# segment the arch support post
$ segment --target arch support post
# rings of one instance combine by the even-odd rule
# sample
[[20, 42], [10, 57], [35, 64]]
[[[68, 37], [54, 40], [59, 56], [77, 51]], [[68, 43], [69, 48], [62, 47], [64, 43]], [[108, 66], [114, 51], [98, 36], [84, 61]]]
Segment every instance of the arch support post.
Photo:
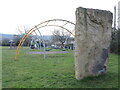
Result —
[[[31, 29], [26, 33], [20, 41], [20, 42], [16, 50], [16, 54], [15, 59], [16, 60], [20, 53], [20, 49], [22, 46], [22, 45], [28, 36], [30, 35], [37, 30], [38, 30], [39, 34], [40, 34], [41, 38], [43, 38], [39, 30], [41, 28], [49, 26], [54, 26], [64, 29], [74, 36], [74, 31], [72, 32], [66, 28], [62, 26], [65, 26], [66, 24], [70, 24], [74, 26], [75, 26], [75, 24], [69, 21], [61, 19], [51, 19], [53, 20], [49, 20], [42, 22]], [[60, 21], [64, 22], [62, 21], [67, 22], [63, 25], [53, 25], [48, 23], [50, 22], [54, 22], [52, 21], [57, 21], [62, 22]], [[46, 49], [45, 42], [43, 39], [43, 41], [44, 45], [43, 43], [44, 47], [44, 59], [46, 56]]]
[[77, 80], [79, 80], [85, 77], [90, 76], [94, 76], [106, 73], [107, 68], [107, 64], [109, 52], [109, 48], [111, 39], [112, 21], [112, 13], [108, 11], [95, 9], [91, 9], [79, 7], [76, 11], [76, 17], [75, 34], [75, 57], [74, 55], [75, 61], [75, 75]]
[[[38, 26], [35, 26], [39, 33], [42, 41], [43, 41], [44, 51], [44, 60], [46, 57], [46, 49], [45, 42], [41, 33], [37, 27]], [[47, 22], [46, 26], [48, 24]], [[42, 50], [41, 49], [41, 51], [42, 51]]]

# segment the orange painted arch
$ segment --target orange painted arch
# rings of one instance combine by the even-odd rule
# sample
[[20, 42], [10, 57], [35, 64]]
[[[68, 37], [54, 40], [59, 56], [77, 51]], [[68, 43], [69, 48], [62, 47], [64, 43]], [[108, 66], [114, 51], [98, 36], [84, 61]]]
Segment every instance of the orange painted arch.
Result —
[[[51, 19], [53, 20], [48, 20], [41, 23], [35, 26], [28, 31], [23, 37], [20, 41], [16, 50], [15, 61], [20, 54], [20, 49], [22, 46], [22, 45], [28, 36], [30, 35], [37, 30], [36, 27], [39, 29], [44, 27], [51, 26], [59, 27], [67, 31], [74, 36], [75, 36], [75, 34], [63, 26], [65, 26], [67, 24], [71, 24], [75, 26], [76, 25], [72, 22], [66, 20], [60, 19]], [[67, 22], [65, 24], [61, 26], [59, 25], [49, 25], [48, 23], [52, 21], [58, 21]], [[45, 25], [44, 26], [44, 24], [45, 24]]]

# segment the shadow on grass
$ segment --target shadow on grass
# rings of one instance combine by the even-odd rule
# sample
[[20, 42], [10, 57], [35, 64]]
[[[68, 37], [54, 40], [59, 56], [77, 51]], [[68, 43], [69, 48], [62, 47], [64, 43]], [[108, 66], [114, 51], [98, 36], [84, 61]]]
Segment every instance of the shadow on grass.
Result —
[[92, 77], [91, 75], [91, 77], [87, 77], [81, 80], [81, 81], [90, 80], [96, 80], [100, 79], [102, 81], [114, 79], [112, 78], [119, 75], [116, 74], [118, 73], [108, 72], [105, 74]]
[[47, 58], [51, 58], [60, 57], [69, 57], [67, 56], [61, 56], [58, 55], [54, 56], [47, 56]]
[[89, 87], [98, 87], [96, 88], [104, 87], [111, 88], [118, 87], [118, 74], [116, 73], [111, 72], [107, 72], [106, 74], [101, 75], [92, 77], [91, 75], [91, 77], [87, 77], [81, 80], [77, 80], [77, 82], [84, 84], [82, 85], [87, 85]]

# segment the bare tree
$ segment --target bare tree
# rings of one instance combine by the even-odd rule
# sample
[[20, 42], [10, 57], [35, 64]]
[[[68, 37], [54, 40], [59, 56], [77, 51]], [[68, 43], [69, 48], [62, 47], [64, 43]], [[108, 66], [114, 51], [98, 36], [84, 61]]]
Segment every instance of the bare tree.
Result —
[[70, 37], [70, 33], [68, 32], [63, 31], [65, 30], [55, 30], [51, 33], [53, 34], [52, 40], [55, 44], [59, 44], [61, 48], [64, 48], [64, 45], [68, 37], [69, 38]]
[[[25, 25], [21, 26], [18, 26], [17, 31], [18, 35], [14, 35], [14, 41], [16, 45], [18, 45], [23, 36], [29, 31], [29, 27]], [[33, 36], [28, 36], [26, 40], [25, 40], [23, 45], [26, 46], [28, 46], [31, 40], [31, 37]]]
[[18, 26], [17, 31], [18, 35], [21, 35], [27, 33], [29, 29], [29, 27], [25, 25], [21, 26]]

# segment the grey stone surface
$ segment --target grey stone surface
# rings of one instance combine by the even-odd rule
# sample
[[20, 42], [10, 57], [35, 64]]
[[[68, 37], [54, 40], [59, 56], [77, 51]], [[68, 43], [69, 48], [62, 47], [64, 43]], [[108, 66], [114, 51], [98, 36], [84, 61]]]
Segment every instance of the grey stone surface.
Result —
[[76, 79], [78, 79], [78, 80], [88, 76], [93, 76], [105, 73], [106, 71], [107, 65], [106, 65], [108, 58], [109, 51], [109, 47], [111, 39], [112, 23], [112, 17], [113, 17], [112, 13], [108, 11], [95, 9], [91, 9], [79, 7], [76, 11], [76, 18], [75, 35], [75, 71]]

